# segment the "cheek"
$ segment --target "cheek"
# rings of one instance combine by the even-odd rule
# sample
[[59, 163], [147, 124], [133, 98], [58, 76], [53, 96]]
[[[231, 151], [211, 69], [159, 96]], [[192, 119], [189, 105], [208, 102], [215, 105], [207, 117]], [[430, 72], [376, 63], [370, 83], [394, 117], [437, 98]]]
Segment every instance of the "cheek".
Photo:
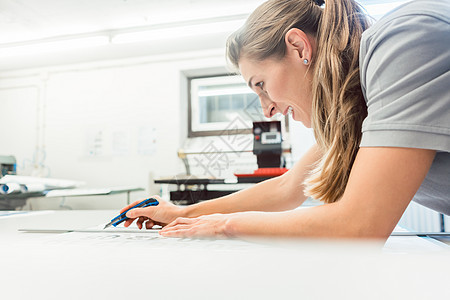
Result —
[[297, 90], [298, 86], [294, 77], [289, 75], [287, 71], [280, 70], [273, 74], [273, 79], [270, 83], [270, 87], [267, 87], [268, 93], [271, 99], [275, 102], [285, 102], [289, 100], [291, 101], [297, 98], [298, 94]]
[[280, 80], [276, 80], [278, 81], [273, 82], [270, 87], [268, 85], [267, 90], [267, 95], [272, 101], [277, 102], [284, 102], [284, 100], [289, 93], [289, 91], [288, 87], [284, 81]]

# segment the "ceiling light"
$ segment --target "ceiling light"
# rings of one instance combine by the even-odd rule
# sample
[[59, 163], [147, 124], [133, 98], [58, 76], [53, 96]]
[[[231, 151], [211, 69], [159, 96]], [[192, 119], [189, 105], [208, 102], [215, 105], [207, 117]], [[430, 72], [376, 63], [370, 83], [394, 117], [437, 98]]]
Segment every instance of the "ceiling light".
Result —
[[158, 40], [170, 39], [194, 36], [217, 33], [230, 32], [238, 29], [246, 20], [241, 19], [239, 20], [235, 20], [218, 22], [197, 24], [188, 25], [172, 27], [156, 28], [150, 30], [119, 33], [112, 38], [112, 43], [116, 44], [127, 43], [142, 42]]
[[19, 44], [15, 44], [10, 46], [0, 46], [0, 57], [16, 56], [27, 55], [32, 55], [46, 53], [53, 53], [57, 52], [74, 50], [79, 49], [92, 47], [106, 45], [109, 43], [109, 36], [92, 36], [90, 37], [83, 37], [68, 39], [59, 40], [37, 41], [30, 43]]

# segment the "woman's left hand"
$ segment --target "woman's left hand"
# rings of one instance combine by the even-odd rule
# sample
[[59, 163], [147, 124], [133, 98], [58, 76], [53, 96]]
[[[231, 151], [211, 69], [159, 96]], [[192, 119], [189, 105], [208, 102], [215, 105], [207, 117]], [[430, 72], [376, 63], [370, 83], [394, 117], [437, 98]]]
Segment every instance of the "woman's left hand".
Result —
[[165, 226], [160, 232], [161, 235], [167, 237], [205, 237], [230, 236], [230, 235], [227, 229], [227, 225], [231, 215], [221, 214], [214, 214], [212, 215], [206, 215], [195, 218], [186, 218], [180, 217], [176, 219], [172, 222]]

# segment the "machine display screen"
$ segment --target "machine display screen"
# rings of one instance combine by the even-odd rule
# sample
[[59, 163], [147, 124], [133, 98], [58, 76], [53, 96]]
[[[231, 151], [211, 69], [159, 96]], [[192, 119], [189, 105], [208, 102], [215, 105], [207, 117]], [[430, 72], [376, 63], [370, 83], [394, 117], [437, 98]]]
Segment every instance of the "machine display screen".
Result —
[[261, 135], [261, 143], [264, 144], [276, 144], [281, 143], [281, 133], [279, 132], [263, 132]]

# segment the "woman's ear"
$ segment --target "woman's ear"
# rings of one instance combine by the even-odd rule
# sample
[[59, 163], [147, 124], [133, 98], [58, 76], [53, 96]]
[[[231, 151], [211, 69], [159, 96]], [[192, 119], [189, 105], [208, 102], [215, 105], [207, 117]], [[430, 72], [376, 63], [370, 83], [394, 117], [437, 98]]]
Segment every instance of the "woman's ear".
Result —
[[312, 46], [307, 35], [301, 30], [296, 28], [292, 28], [286, 33], [285, 38], [287, 53], [291, 55], [294, 54], [303, 61], [311, 62], [312, 52]]

